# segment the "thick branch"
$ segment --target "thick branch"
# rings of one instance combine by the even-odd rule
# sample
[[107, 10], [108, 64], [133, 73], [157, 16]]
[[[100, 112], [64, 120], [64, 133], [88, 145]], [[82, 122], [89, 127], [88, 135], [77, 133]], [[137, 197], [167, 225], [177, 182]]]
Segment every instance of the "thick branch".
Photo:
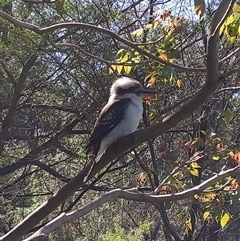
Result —
[[[147, 140], [155, 138], [162, 133], [167, 131], [173, 127], [209, 99], [216, 89], [217, 85], [210, 84], [206, 84], [194, 97], [180, 108], [177, 112], [170, 116], [164, 119], [163, 122], [156, 125], [150, 126], [149, 128], [137, 131], [119, 140], [110, 147], [102, 157], [94, 166], [91, 171], [90, 175], [88, 176], [88, 180], [92, 177], [110, 162], [110, 161], [119, 156], [127, 150], [134, 147]], [[88, 171], [91, 165], [91, 163], [87, 166], [75, 177], [46, 202], [41, 205], [41, 206], [28, 216], [24, 220], [8, 233], [0, 239], [5, 241], [18, 240], [28, 231], [35, 225], [45, 217], [53, 211], [64, 201], [69, 197], [80, 187], [84, 184], [84, 178]]]
[[193, 98], [184, 104], [181, 108], [171, 115], [165, 118], [162, 123], [157, 124], [145, 129], [137, 131], [127, 136], [116, 142], [109, 148], [108, 148], [106, 152], [101, 158], [93, 167], [86, 181], [93, 177], [97, 173], [110, 162], [110, 161], [119, 156], [127, 150], [132, 148], [140, 144], [145, 141], [153, 139], [175, 126], [189, 115], [195, 110], [197, 109], [209, 99], [213, 94], [218, 85], [218, 82], [212, 83], [208, 82]]
[[[202, 88], [192, 99], [187, 102], [178, 110], [173, 114], [164, 119], [162, 123], [150, 126], [149, 128], [135, 132], [119, 140], [111, 146], [97, 163], [93, 167], [89, 175], [87, 181], [91, 178], [111, 161], [129, 149], [134, 147], [145, 141], [155, 138], [164, 132], [166, 132], [175, 126], [203, 104], [212, 96], [218, 85], [218, 69], [216, 64], [212, 64], [210, 60], [214, 61], [217, 58], [209, 56], [213, 53], [217, 54], [218, 47], [217, 34], [212, 31], [209, 40], [207, 56], [207, 68], [208, 72], [206, 82]], [[84, 185], [84, 178], [92, 164], [90, 162], [83, 170], [52, 197], [48, 201], [43, 204], [7, 234], [0, 239], [6, 241], [18, 240], [35, 225], [58, 207], [63, 202], [75, 192], [80, 187]], [[121, 197], [130, 200], [149, 202], [153, 203], [157, 201], [162, 202], [166, 201], [173, 195], [173, 200], [177, 200], [182, 199], [199, 192], [215, 182], [218, 178], [215, 179], [211, 178], [208, 183], [205, 182], [200, 185], [182, 193], [167, 195], [163, 196], [140, 194], [118, 191], [121, 193]], [[122, 38], [114, 33], [106, 29], [99, 28], [95, 26], [83, 24], [69, 24], [65, 24], [55, 25], [41, 30], [46, 32], [53, 31], [61, 27], [75, 27], [90, 28], [96, 31], [108, 34], [121, 42]], [[223, 19], [225, 15], [224, 9], [226, 9], [224, 4], [220, 4], [219, 8], [216, 12], [217, 16], [213, 19]], [[233, 1], [229, 0], [223, 0], [229, 7]], [[237, 169], [232, 169], [232, 172], [229, 171], [226, 176], [234, 174]], [[129, 42], [123, 39], [123, 43], [128, 44]], [[130, 42], [134, 47], [137, 51], [136, 45]], [[149, 56], [148, 52], [145, 56]], [[223, 174], [221, 178], [225, 177]]]
[[225, 0], [220, 3], [220, 4], [214, 15], [211, 23], [208, 37], [207, 48], [207, 78], [206, 82], [208, 83], [209, 82], [213, 83], [217, 81], [219, 76], [218, 75], [218, 62], [219, 64], [218, 55], [218, 50], [219, 30], [220, 28], [227, 17], [233, 6], [236, 0]]

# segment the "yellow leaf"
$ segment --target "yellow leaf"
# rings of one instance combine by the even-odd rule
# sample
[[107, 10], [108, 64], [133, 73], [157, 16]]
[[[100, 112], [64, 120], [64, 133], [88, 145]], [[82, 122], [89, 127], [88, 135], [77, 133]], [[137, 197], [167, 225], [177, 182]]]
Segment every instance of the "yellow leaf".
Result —
[[127, 75], [128, 74], [131, 72], [132, 66], [131, 65], [128, 65], [124, 66], [124, 71]]
[[223, 190], [227, 192], [228, 191], [229, 191], [231, 187], [229, 186], [225, 186]]
[[149, 116], [149, 121], [154, 121], [152, 120], [156, 119], [156, 114], [154, 113], [150, 113]]
[[221, 227], [224, 228], [230, 219], [230, 217], [229, 213], [225, 212], [221, 217], [220, 222]]
[[155, 21], [153, 25], [154, 29], [155, 28], [159, 25], [159, 21]]
[[198, 169], [191, 169], [190, 172], [192, 175], [198, 177], [199, 176], [199, 172]]
[[200, 19], [202, 18], [205, 12], [205, 1], [203, 0], [194, 0], [195, 6], [195, 10], [197, 14], [198, 16], [199, 14]]
[[143, 34], [144, 30], [145, 29], [139, 28], [141, 29], [138, 29], [133, 32], [132, 31], [132, 36], [139, 37]]
[[197, 201], [199, 198], [200, 197], [196, 194], [195, 193], [194, 197]]
[[109, 74], [113, 74], [113, 70], [110, 66], [109, 70]]
[[116, 56], [118, 57], [122, 56], [122, 55], [125, 51], [125, 49], [121, 49], [117, 52]]
[[180, 79], [178, 79], [176, 83], [179, 88], [182, 86], [183, 86], [183, 81]]
[[126, 52], [122, 57], [121, 62], [123, 63], [127, 61], [128, 61], [131, 56], [132, 55], [128, 52]]
[[212, 157], [212, 160], [217, 161], [221, 158], [219, 157], [221, 156], [215, 155]]
[[237, 37], [228, 37], [227, 40], [228, 44], [231, 45], [235, 42], [236, 38]]
[[225, 24], [224, 24], [220, 27], [219, 34], [220, 35], [221, 35], [225, 32], [226, 28]]
[[192, 162], [191, 165], [191, 167], [195, 169], [196, 168], [201, 168], [201, 166], [196, 162]]
[[235, 155], [233, 151], [231, 151], [227, 154], [232, 158], [234, 158], [234, 154]]
[[208, 212], [204, 212], [203, 217], [204, 221], [210, 216], [210, 212], [206, 211]]
[[213, 193], [208, 193], [203, 196], [202, 198], [202, 202], [211, 202], [215, 199], [216, 195], [216, 194], [212, 192]]
[[159, 194], [161, 195], [166, 194], [172, 193], [171, 192], [171, 187], [168, 185], [164, 185], [164, 187], [163, 185]]
[[121, 65], [116, 65], [116, 69], [119, 74], [120, 74], [123, 68], [123, 66]]
[[236, 2], [233, 6], [232, 11], [234, 13], [238, 11], [240, 11], [240, 3]]
[[189, 230], [192, 230], [192, 225], [190, 219], [185, 222], [185, 223]]
[[198, 142], [199, 141], [195, 140], [191, 142], [190, 147], [190, 148], [194, 148], [197, 147]]
[[167, 61], [169, 61], [168, 56], [166, 54], [162, 54], [158, 57], [161, 59]]
[[137, 175], [136, 180], [138, 183], [142, 183], [145, 182], [146, 179], [148, 175], [147, 172], [141, 172], [141, 173]]
[[197, 147], [198, 143], [198, 141], [196, 140], [191, 140], [185, 144], [188, 148], [193, 148]]
[[115, 71], [117, 66], [115, 65], [111, 65], [109, 69], [109, 74], [111, 74]]
[[155, 85], [157, 80], [157, 76], [154, 74], [152, 75], [151, 76], [149, 80], [148, 79], [148, 84], [152, 86], [153, 85]]
[[146, 27], [146, 29], [152, 29], [153, 25], [154, 24], [147, 24]]
[[179, 22], [178, 19], [177, 20], [176, 18], [172, 20], [172, 24], [176, 27], [177, 27]]
[[227, 26], [235, 22], [236, 20], [233, 14], [229, 16], [225, 21], [225, 25], [227, 25]]

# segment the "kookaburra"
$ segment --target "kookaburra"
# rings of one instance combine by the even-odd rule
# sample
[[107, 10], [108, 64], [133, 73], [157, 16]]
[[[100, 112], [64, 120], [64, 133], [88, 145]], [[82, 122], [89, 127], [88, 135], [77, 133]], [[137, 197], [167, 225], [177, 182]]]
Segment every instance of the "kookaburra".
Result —
[[103, 108], [97, 119], [87, 145], [86, 150], [87, 154], [92, 152], [95, 160], [99, 159], [109, 146], [116, 141], [122, 137], [134, 132], [137, 128], [143, 112], [142, 98], [155, 95], [156, 91], [143, 88], [141, 84], [137, 80], [127, 77], [121, 77], [114, 82], [110, 90], [110, 96], [107, 104]]

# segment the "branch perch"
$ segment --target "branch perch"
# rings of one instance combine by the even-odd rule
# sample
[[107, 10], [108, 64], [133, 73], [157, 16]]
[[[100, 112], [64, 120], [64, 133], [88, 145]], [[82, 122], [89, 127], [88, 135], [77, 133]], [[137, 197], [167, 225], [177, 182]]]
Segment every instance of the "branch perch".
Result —
[[[225, 19], [235, 1], [233, 0], [222, 0], [213, 18], [210, 28], [210, 32], [208, 36], [207, 63], [207, 75], [205, 83], [201, 90], [173, 114], [167, 117], [160, 123], [145, 129], [137, 131], [119, 140], [111, 146], [97, 163], [93, 167], [89, 176], [91, 178], [110, 162], [121, 154], [145, 141], [150, 140], [171, 129], [197, 109], [208, 100], [213, 95], [219, 84], [218, 79], [219, 75], [218, 70], [218, 29]], [[63, 202], [77, 191], [80, 187], [84, 185], [84, 178], [92, 164], [90, 162], [82, 171], [46, 202], [44, 203], [9, 232], [0, 239], [6, 241], [17, 241], [34, 226], [53, 211]], [[95, 31], [107, 34], [117, 40], [133, 48], [151, 59], [178, 69], [185, 71], [189, 71], [202, 72], [206, 69], [195, 69], [168, 63], [145, 51], [140, 48], [135, 44], [124, 39], [109, 30], [91, 25], [80, 23], [68, 23], [58, 24], [45, 28], [40, 29], [32, 24], [25, 24], [0, 11], [0, 15], [9, 21], [20, 27], [24, 27], [37, 33], [43, 35], [60, 28], [76, 27], [84, 29], [91, 29]], [[172, 200], [178, 200], [188, 197], [203, 190], [208, 186], [214, 183], [219, 177], [223, 178], [236, 172], [240, 172], [238, 168], [219, 174], [215, 179], [211, 178], [198, 186], [180, 193], [161, 196], [135, 193], [127, 191], [118, 190], [118, 196], [125, 199], [152, 203], [160, 201], [163, 202], [168, 200], [172, 195]]]
[[[47, 238], [49, 234], [60, 226], [64, 224], [69, 223], [79, 218], [84, 216], [93, 210], [114, 199], [121, 198], [127, 200], [132, 200], [142, 202], [153, 203], [161, 203], [180, 200], [191, 197], [196, 194], [201, 193], [209, 187], [229, 176], [236, 175], [240, 173], [240, 167], [238, 166], [228, 170], [215, 175], [199, 185], [184, 191], [177, 193], [172, 194], [158, 195], [146, 194], [139, 192], [137, 188], [133, 189], [124, 190], [120, 189], [117, 189], [110, 191], [94, 201], [86, 205], [80, 209], [69, 213], [63, 213], [51, 221], [31, 236], [23, 241], [38, 241], [40, 236], [42, 239]], [[209, 192], [213, 192], [210, 189]]]

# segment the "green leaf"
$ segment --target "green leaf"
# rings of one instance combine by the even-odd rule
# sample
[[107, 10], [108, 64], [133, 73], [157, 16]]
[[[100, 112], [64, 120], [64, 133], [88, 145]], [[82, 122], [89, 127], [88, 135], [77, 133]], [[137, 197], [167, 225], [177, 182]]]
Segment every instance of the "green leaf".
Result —
[[162, 76], [168, 79], [168, 77], [169, 79], [172, 73], [172, 68], [168, 67], [170, 66], [165, 65], [162, 70]]
[[57, 0], [55, 3], [55, 5], [58, 13], [59, 12], [63, 10], [63, 8], [65, 0]]
[[230, 37], [236, 37], [238, 33], [238, 27], [236, 26], [229, 26], [227, 29], [227, 31]]
[[174, 185], [175, 184], [177, 183], [176, 179], [174, 177], [170, 177], [169, 180], [170, 184]]
[[220, 224], [222, 228], [224, 228], [230, 219], [230, 217], [229, 213], [225, 212], [225, 214], [224, 212], [220, 219]]
[[181, 54], [180, 51], [176, 50], [173, 51], [169, 53], [168, 54], [168, 58], [171, 59], [180, 59], [181, 58]]
[[222, 118], [226, 123], [226, 124], [230, 124], [229, 123], [234, 117], [235, 116], [233, 112], [229, 110], [224, 110], [220, 115]]

